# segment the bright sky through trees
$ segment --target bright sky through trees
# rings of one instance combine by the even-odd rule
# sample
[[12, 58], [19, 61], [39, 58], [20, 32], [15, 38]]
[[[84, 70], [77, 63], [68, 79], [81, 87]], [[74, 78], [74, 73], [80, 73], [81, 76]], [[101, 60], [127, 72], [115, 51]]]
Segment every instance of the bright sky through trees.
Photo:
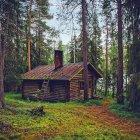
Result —
[[[67, 44], [71, 39], [71, 36], [73, 36], [73, 27], [72, 23], [70, 24], [64, 25], [62, 21], [58, 19], [58, 15], [57, 15], [59, 11], [60, 6], [62, 6], [61, 4], [61, 0], [49, 0], [50, 4], [51, 2], [50, 9], [50, 13], [53, 14], [54, 18], [53, 19], [48, 21], [49, 26], [54, 27], [60, 32], [60, 38], [58, 39], [63, 40], [63, 44]], [[77, 33], [78, 34], [79, 34], [78, 30]]]

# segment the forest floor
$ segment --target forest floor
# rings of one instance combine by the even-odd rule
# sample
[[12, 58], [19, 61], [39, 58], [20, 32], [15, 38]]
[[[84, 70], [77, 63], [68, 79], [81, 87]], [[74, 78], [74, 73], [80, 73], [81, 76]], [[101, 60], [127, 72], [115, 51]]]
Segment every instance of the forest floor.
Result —
[[[0, 140], [4, 140], [8, 139], [13, 140], [49, 140], [53, 139], [58, 140], [140, 140], [140, 123], [128, 120], [120, 117], [109, 111], [109, 105], [113, 103], [111, 99], [97, 100], [92, 100], [85, 102], [80, 102], [58, 103], [51, 103], [27, 101], [21, 99], [21, 94], [7, 94], [5, 99], [6, 103], [6, 108], [0, 110]], [[41, 116], [31, 111], [36, 108], [43, 105], [45, 114]]]

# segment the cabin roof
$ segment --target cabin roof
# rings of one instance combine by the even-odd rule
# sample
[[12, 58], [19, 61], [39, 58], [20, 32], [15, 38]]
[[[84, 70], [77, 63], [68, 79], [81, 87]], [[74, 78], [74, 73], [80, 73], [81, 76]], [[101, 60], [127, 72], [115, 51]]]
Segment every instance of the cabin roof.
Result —
[[[56, 80], [71, 80], [77, 73], [83, 69], [83, 63], [81, 62], [79, 63], [74, 63], [63, 65], [63, 67], [56, 69], [55, 70], [55, 65], [42, 65], [37, 67], [26, 73], [22, 75], [22, 79], [33, 80], [38, 80], [45, 79], [43, 80], [47, 79]], [[88, 65], [94, 72], [95, 74], [96, 72], [97, 78], [101, 78], [102, 77], [100, 73], [97, 70], [92, 64], [88, 63]]]

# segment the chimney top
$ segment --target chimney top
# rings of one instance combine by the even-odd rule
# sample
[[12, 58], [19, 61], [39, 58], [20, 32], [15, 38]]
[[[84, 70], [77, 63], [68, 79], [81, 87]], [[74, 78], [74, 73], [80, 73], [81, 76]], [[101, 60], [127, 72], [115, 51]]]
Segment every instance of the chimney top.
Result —
[[55, 65], [55, 69], [57, 69], [61, 67], [63, 67], [63, 51], [59, 50], [55, 50], [54, 57], [54, 59], [55, 63], [54, 61]]

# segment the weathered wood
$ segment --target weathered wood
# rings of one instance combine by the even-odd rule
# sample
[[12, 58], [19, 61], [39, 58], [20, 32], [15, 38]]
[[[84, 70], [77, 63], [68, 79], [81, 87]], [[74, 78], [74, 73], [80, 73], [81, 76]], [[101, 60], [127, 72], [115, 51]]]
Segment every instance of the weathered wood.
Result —
[[23, 97], [22, 95], [23, 98], [28, 98], [32, 100], [39, 100], [38, 97], [38, 95], [40, 91], [40, 89], [39, 89], [42, 82], [42, 81], [35, 80], [37, 81], [33, 80], [35, 81], [29, 80], [31, 81], [28, 80], [24, 80], [26, 81], [23, 81], [22, 93]]
[[[81, 71], [71, 79], [70, 84], [70, 99], [71, 101], [82, 100], [84, 99], [84, 90], [80, 90], [80, 82], [84, 80], [83, 75], [83, 71]], [[94, 80], [93, 76], [94, 76], [92, 72], [89, 70], [88, 71], [88, 78], [90, 82], [91, 80], [93, 86], [93, 78]], [[93, 87], [92, 85], [92, 87], [88, 89], [89, 98], [92, 98], [93, 96], [93, 90], [94, 92]]]
[[[53, 102], [64, 101], [74, 101], [83, 100], [84, 98], [84, 90], [81, 90], [80, 87], [80, 81], [81, 83], [84, 79], [83, 78], [83, 72], [82, 70], [76, 75], [69, 81], [51, 80], [47, 81], [41, 80], [25, 80], [23, 83], [23, 93], [24, 97], [29, 98], [35, 100], [41, 100]], [[89, 98], [93, 98], [93, 93], [94, 89], [93, 87], [94, 79], [96, 79], [96, 78], [90, 70], [88, 72], [88, 78], [90, 81], [90, 85], [88, 90], [88, 94]]]
[[[49, 88], [45, 90], [43, 87], [45, 97], [44, 100], [49, 101], [53, 101], [51, 102], [58, 101], [66, 101], [67, 99], [66, 89], [67, 85], [65, 84], [68, 82], [64, 81], [50, 81], [49, 86]], [[51, 86], [53, 89], [53, 91], [47, 90], [50, 89]]]

